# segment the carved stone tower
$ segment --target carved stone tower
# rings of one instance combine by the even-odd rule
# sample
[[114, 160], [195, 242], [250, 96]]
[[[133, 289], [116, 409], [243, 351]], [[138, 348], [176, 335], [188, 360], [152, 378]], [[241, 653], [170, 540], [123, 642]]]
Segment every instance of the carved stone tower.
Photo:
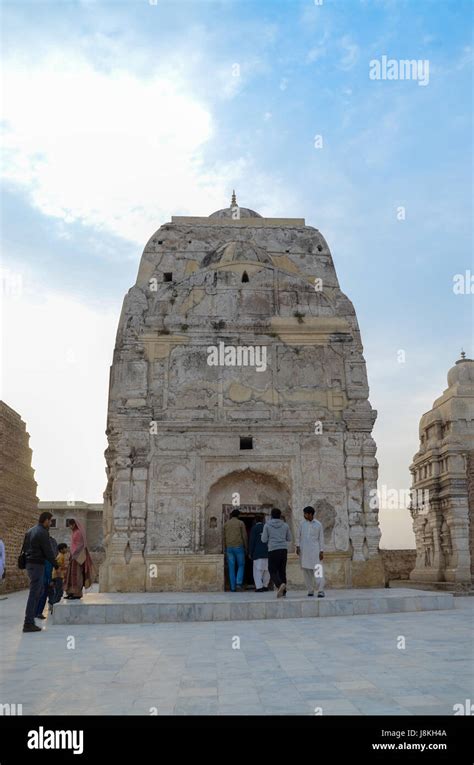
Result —
[[[376, 415], [369, 402], [365, 360], [355, 311], [349, 299], [341, 292], [329, 248], [321, 233], [301, 219], [267, 218], [237, 205], [234, 196], [230, 207], [206, 217], [174, 217], [158, 229], [145, 246], [136, 283], [125, 297], [119, 324], [111, 372], [108, 411], [107, 488], [105, 494], [106, 560], [101, 569], [101, 591], [183, 590], [219, 590], [224, 588], [223, 524], [234, 504], [240, 506], [243, 518], [250, 526], [256, 512], [268, 513], [274, 505], [281, 509], [295, 536], [304, 505], [313, 504], [325, 528], [326, 546], [325, 566], [328, 586], [384, 586], [383, 570], [379, 550], [378, 510], [372, 498], [377, 482], [376, 446], [371, 434]], [[303, 581], [295, 554], [289, 554], [289, 583]]]

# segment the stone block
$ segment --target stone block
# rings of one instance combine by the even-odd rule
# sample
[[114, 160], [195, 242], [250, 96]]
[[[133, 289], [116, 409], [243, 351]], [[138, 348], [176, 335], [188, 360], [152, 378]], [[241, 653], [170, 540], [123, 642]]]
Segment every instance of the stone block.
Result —
[[258, 603], [250, 603], [248, 606], [248, 618], [253, 620], [254, 619], [265, 619], [265, 604], [262, 602]]
[[214, 604], [210, 603], [209, 604], [195, 603], [195, 621], [213, 621]]
[[216, 570], [214, 565], [210, 565], [204, 560], [193, 563], [184, 563], [184, 581], [193, 584], [193, 589], [200, 590], [206, 590], [210, 587], [216, 585]]
[[388, 598], [379, 598], [376, 597], [369, 599], [368, 604], [369, 610], [369, 614], [389, 613], [388, 603], [387, 602]]
[[285, 618], [297, 618], [301, 617], [302, 611], [302, 602], [299, 600], [283, 600], [282, 616]]
[[369, 606], [369, 601], [365, 598], [354, 598], [353, 607], [353, 615], [365, 615], [370, 613]]
[[320, 599], [319, 604], [319, 616], [322, 617], [333, 616], [337, 615], [336, 612], [336, 605], [335, 601], [332, 601], [324, 599]]
[[150, 589], [163, 590], [179, 590], [178, 571], [176, 564], [170, 562], [168, 563], [157, 563], [157, 576], [149, 579], [150, 585]]
[[117, 624], [123, 623], [124, 619], [123, 613], [124, 613], [124, 604], [108, 604], [106, 610], [106, 617], [105, 619], [106, 623], [110, 623]]
[[[106, 609], [104, 605], [90, 605], [84, 607], [88, 609], [87, 619], [87, 623], [92, 624], [106, 624]], [[83, 617], [81, 614], [81, 620]]]
[[387, 597], [388, 612], [409, 612], [418, 610], [416, 599], [416, 597]]
[[196, 619], [195, 604], [191, 603], [186, 604], [178, 604], [177, 607], [178, 621], [195, 621]]
[[174, 622], [178, 621], [178, 604], [160, 604], [158, 618], [160, 622]]
[[230, 620], [230, 603], [215, 603], [213, 611], [213, 621], [225, 621]]
[[301, 603], [301, 613], [302, 617], [314, 617], [319, 616], [319, 600], [315, 597], [313, 598], [308, 598]]
[[426, 594], [428, 595], [422, 595], [415, 597], [418, 605], [418, 610], [422, 611], [429, 610], [435, 610], [438, 606], [437, 595], [432, 595]]
[[141, 621], [142, 617], [142, 606], [138, 604], [133, 604], [127, 603], [123, 609], [123, 623], [133, 624]]
[[436, 596], [437, 608], [441, 610], [452, 609], [454, 608], [454, 599], [452, 594], [439, 594]]
[[383, 566], [382, 556], [378, 555], [365, 561], [351, 561], [351, 578], [353, 587], [385, 587], [385, 574]]
[[353, 603], [351, 599], [338, 599], [334, 601], [335, 611], [335, 615], [340, 616], [344, 616], [353, 615], [354, 611], [353, 610]]
[[249, 607], [247, 603], [230, 603], [230, 620], [247, 620], [249, 617]]
[[145, 604], [141, 606], [141, 617], [143, 623], [156, 623], [161, 621], [160, 616], [160, 608], [161, 608], [159, 604]]
[[140, 503], [145, 503], [147, 486], [146, 481], [139, 481], [134, 478], [134, 479], [131, 485], [132, 489], [132, 500], [134, 505]]
[[110, 559], [106, 558], [101, 567], [99, 579], [99, 588], [101, 592], [105, 591], [124, 592], [143, 592], [145, 589], [145, 582], [146, 574], [145, 563], [141, 556], [133, 557], [127, 565], [123, 556], [112, 556]]
[[276, 600], [272, 602], [265, 602], [265, 617], [268, 619], [273, 619], [280, 618], [282, 614], [283, 610], [282, 606], [280, 601]]

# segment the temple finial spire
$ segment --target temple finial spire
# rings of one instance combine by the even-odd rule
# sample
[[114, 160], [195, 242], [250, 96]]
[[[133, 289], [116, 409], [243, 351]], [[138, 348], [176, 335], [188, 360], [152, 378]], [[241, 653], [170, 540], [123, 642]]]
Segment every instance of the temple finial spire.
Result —
[[462, 348], [461, 351], [461, 359], [465, 360], [464, 359], [466, 358], [466, 354]]
[[235, 207], [238, 206], [237, 203], [235, 191], [235, 189], [233, 189], [231, 201], [231, 207]]

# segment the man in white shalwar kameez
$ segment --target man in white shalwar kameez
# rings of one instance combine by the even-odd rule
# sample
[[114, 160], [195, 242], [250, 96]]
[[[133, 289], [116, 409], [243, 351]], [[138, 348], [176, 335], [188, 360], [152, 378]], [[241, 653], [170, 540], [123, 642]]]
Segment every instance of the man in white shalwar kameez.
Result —
[[324, 530], [322, 524], [314, 518], [315, 510], [309, 506], [303, 509], [304, 519], [300, 526], [297, 544], [296, 551], [300, 558], [300, 562], [308, 592], [308, 596], [314, 596], [315, 582], [317, 585], [318, 597], [324, 597], [324, 579], [323, 568], [324, 538]]

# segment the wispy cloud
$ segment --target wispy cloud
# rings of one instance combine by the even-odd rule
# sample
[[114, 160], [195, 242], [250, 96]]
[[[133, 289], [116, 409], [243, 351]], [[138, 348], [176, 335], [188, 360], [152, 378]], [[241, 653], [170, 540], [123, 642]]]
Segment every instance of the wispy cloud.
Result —
[[146, 79], [138, 77], [123, 69], [97, 70], [86, 59], [58, 54], [42, 61], [32, 71], [13, 61], [6, 62], [4, 76], [7, 96], [4, 106], [4, 142], [5, 148], [4, 177], [24, 189], [34, 205], [46, 215], [57, 217], [67, 222], [80, 221], [87, 225], [111, 231], [127, 239], [143, 243], [154, 229], [156, 221], [166, 219], [170, 211], [196, 211], [196, 199], [206, 199], [212, 210], [220, 207], [233, 178], [242, 172], [239, 157], [215, 167], [203, 166], [203, 150], [213, 134], [214, 123], [210, 108], [186, 89], [185, 83], [168, 71]]
[[340, 39], [339, 44], [343, 54], [338, 62], [341, 69], [348, 71], [354, 67], [359, 59], [360, 51], [359, 45], [353, 41], [350, 35], [345, 35]]

